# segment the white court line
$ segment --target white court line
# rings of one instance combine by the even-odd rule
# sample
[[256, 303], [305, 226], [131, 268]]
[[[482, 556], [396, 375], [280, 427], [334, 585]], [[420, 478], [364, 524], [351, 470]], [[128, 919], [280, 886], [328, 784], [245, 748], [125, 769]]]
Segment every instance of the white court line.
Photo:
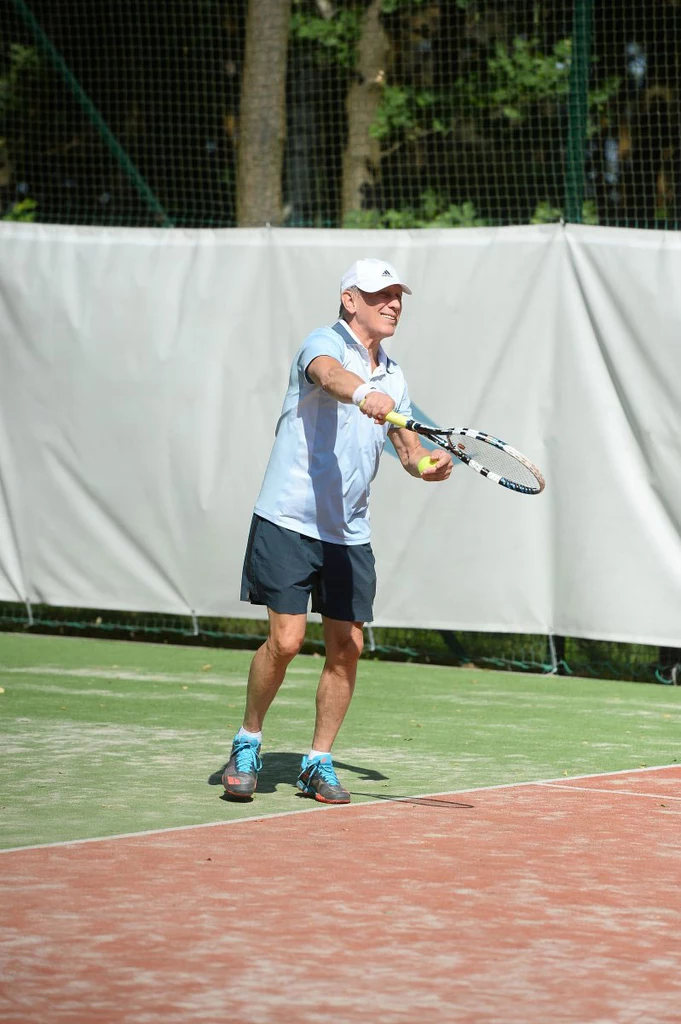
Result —
[[[508, 789], [555, 785], [561, 782], [577, 781], [595, 778], [607, 778], [625, 775], [635, 775], [681, 767], [677, 762], [671, 764], [580, 775], [502, 784], [435, 793], [416, 794], [399, 797], [364, 800], [360, 803], [342, 805], [334, 807], [316, 802], [311, 806], [289, 811], [195, 824], [110, 835], [0, 849], [0, 855], [24, 851], [49, 849], [175, 833], [193, 830], [244, 825], [278, 818], [295, 816], [314, 812], [338, 814], [362, 810], [362, 808], [443, 797], [466, 796], [470, 794]], [[586, 787], [574, 787], [586, 792], [594, 792]], [[555, 788], [569, 788], [559, 786]]]
[[632, 791], [616, 789], [603, 789], [587, 786], [580, 786], [562, 785], [558, 782], [538, 782], [537, 785], [545, 788], [562, 789], [587, 793], [597, 793], [609, 795], [620, 795], [665, 800], [677, 800], [681, 801], [681, 796], [672, 796], [665, 794], [644, 793]]

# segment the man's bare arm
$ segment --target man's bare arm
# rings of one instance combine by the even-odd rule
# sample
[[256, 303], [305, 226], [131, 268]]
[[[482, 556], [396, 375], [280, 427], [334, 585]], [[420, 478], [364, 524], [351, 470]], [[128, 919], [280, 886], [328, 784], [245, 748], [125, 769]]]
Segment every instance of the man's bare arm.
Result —
[[[308, 378], [337, 400], [346, 403], [352, 402], [356, 389], [367, 383], [355, 373], [345, 369], [340, 362], [330, 356], [320, 355], [311, 361], [306, 370]], [[394, 410], [394, 402], [389, 396], [379, 390], [371, 390], [362, 398], [361, 412], [379, 423], [383, 423], [388, 412]]]

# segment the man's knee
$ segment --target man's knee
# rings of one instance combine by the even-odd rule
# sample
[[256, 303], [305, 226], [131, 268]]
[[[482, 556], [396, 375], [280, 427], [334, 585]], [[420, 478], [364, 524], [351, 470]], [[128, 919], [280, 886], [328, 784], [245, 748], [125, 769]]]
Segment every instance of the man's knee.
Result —
[[302, 646], [305, 636], [305, 630], [301, 630], [296, 628], [289, 628], [285, 629], [281, 629], [271, 632], [267, 642], [271, 654], [276, 660], [289, 661], [293, 659], [299, 652]]
[[351, 664], [358, 662], [363, 650], [364, 640], [362, 628], [353, 625], [351, 629], [335, 635], [330, 643], [327, 639], [327, 657], [334, 661]]

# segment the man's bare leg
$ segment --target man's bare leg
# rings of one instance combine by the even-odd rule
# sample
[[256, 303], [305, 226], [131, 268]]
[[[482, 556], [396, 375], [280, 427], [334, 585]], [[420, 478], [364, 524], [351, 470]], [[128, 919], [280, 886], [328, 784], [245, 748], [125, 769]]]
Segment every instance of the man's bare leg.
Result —
[[259, 772], [262, 765], [260, 759], [260, 735], [264, 718], [284, 678], [288, 665], [300, 649], [305, 635], [306, 614], [293, 615], [277, 613], [268, 609], [270, 624], [268, 639], [256, 652], [251, 663], [247, 688], [246, 705], [243, 727], [236, 736], [230, 757], [223, 773], [222, 780], [227, 795], [233, 799], [250, 800], [255, 792]]
[[316, 698], [316, 717], [312, 748], [324, 752], [330, 751], [346, 715], [354, 692], [358, 661], [363, 649], [363, 624], [359, 622], [346, 622], [323, 617], [323, 623], [326, 652], [326, 658], [318, 686]]
[[317, 689], [315, 729], [310, 759], [304, 759], [297, 785], [304, 795], [325, 803], [346, 804], [351, 800], [350, 794], [340, 783], [334, 769], [330, 751], [346, 715], [354, 692], [357, 664], [362, 651], [363, 641], [362, 622], [345, 622], [324, 617], [323, 621], [326, 650], [326, 659]]
[[248, 732], [257, 733], [261, 731], [265, 716], [282, 683], [289, 664], [298, 653], [304, 641], [307, 617], [305, 614], [291, 614], [277, 613], [268, 608], [269, 624], [269, 634], [267, 640], [256, 652], [251, 663], [247, 685], [246, 704], [243, 726]]

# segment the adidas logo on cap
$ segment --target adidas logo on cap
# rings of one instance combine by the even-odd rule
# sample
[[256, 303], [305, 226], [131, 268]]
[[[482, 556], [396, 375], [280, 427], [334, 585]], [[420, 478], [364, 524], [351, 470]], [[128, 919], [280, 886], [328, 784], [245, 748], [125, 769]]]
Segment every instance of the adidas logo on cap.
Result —
[[382, 277], [391, 277], [393, 276], [389, 270], [387, 269], [385, 269], [382, 274]]

